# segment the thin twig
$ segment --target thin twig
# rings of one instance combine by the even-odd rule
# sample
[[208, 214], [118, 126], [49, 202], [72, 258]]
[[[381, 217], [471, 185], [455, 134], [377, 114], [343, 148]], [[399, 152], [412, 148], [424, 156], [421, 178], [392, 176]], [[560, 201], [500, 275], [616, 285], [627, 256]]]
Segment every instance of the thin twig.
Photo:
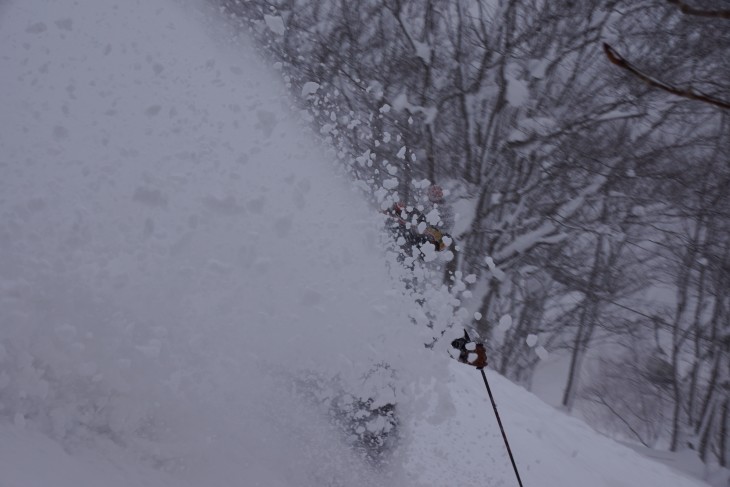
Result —
[[684, 89], [673, 86], [663, 82], [644, 73], [622, 56], [607, 43], [603, 43], [603, 49], [610, 62], [628, 71], [651, 86], [661, 89], [677, 96], [700, 101], [730, 110], [730, 102], [725, 101], [690, 89]]
[[703, 10], [692, 7], [680, 0], [666, 0], [671, 4], [677, 6], [682, 13], [687, 15], [691, 15], [711, 18], [715, 18], [730, 19], [730, 10]]

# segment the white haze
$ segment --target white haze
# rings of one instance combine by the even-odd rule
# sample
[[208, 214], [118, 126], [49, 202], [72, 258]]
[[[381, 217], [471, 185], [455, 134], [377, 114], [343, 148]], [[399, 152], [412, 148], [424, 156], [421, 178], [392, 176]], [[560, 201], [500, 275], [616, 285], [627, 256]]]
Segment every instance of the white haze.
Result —
[[95, 432], [173, 469], [200, 461], [212, 465], [224, 460], [206, 458], [210, 452], [226, 451], [251, 480], [281, 476], [281, 486], [297, 477], [296, 485], [319, 485], [321, 472], [353, 467], [326, 424], [315, 426], [324, 413], [288, 389], [306, 373], [325, 379], [335, 378], [346, 391], [392, 401], [391, 377], [364, 378], [374, 365], [387, 361], [397, 370], [400, 384], [412, 384], [418, 354], [427, 354], [390, 282], [378, 244], [378, 220], [347, 185], [308, 133], [297, 126], [284, 93], [251, 50], [218, 24], [214, 42], [203, 21], [170, 2], [83, 0], [16, 2], [3, 10], [0, 85], [2, 163], [1, 196], [0, 314], [3, 374], [2, 415], [63, 439]]

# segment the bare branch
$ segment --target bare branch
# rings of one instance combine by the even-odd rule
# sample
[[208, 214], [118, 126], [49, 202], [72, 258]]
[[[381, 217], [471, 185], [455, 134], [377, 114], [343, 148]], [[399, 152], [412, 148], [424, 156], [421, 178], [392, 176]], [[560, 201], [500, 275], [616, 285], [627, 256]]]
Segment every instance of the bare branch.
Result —
[[704, 17], [715, 18], [730, 19], [730, 10], [703, 10], [692, 7], [680, 0], [666, 0], [671, 4], [677, 6], [682, 13], [687, 15], [691, 15]]
[[610, 62], [632, 73], [641, 80], [654, 87], [661, 89], [677, 96], [700, 101], [730, 110], [730, 102], [725, 101], [690, 89], [684, 89], [673, 86], [663, 82], [646, 74], [641, 71], [622, 56], [607, 43], [603, 43], [604, 51]]

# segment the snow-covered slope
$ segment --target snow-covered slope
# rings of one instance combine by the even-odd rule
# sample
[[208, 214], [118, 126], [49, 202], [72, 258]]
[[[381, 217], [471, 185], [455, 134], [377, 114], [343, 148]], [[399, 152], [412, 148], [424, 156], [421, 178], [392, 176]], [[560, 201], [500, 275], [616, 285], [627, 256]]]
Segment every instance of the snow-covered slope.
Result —
[[[379, 220], [337, 172], [311, 134], [298, 125], [276, 76], [215, 16], [165, 0], [17, 0], [0, 4], [0, 486], [255, 486], [386, 486], [511, 485], [515, 482], [478, 373], [422, 346], [431, 337], [407, 317], [413, 306], [392, 281], [378, 244]], [[586, 426], [551, 409], [526, 392], [489, 373], [526, 485], [595, 486], [688, 486], [697, 485], [591, 432]], [[368, 466], [329, 422], [315, 395], [297, 392], [312, 381], [383, 403], [397, 401], [403, 437], [390, 463], [380, 471]]]

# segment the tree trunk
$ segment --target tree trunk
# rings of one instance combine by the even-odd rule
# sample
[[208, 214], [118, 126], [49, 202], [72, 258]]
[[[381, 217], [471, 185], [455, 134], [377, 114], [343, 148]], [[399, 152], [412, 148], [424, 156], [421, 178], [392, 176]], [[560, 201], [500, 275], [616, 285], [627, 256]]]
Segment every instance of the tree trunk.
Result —
[[728, 453], [728, 444], [729, 426], [728, 422], [730, 421], [729, 406], [728, 400], [726, 399], [723, 404], [722, 409], [722, 417], [720, 422], [719, 443], [719, 463], [722, 468], [727, 468], [729, 463]]
[[587, 293], [584, 307], [582, 311], [578, 330], [575, 338], [570, 367], [568, 373], [568, 378], [563, 397], [562, 404], [568, 411], [572, 410], [579, 385], [579, 376], [582, 366], [582, 362], [590, 342], [597, 317], [598, 305], [598, 299], [595, 293], [597, 289], [598, 279], [602, 272], [603, 262], [601, 256], [606, 236], [601, 233], [597, 239], [593, 265], [585, 291]]

